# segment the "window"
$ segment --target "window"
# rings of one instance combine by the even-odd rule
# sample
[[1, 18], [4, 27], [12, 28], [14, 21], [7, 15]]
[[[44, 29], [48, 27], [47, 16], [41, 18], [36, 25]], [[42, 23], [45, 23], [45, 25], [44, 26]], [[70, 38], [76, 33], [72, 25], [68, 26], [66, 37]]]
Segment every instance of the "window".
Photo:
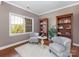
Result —
[[34, 31], [33, 30], [33, 19], [19, 15], [18, 14], [10, 13], [10, 34], [12, 35], [16, 34], [20, 34], [30, 32]]
[[25, 18], [25, 25], [26, 23], [25, 28], [26, 28], [25, 32], [31, 32], [32, 30], [32, 20], [31, 19]]

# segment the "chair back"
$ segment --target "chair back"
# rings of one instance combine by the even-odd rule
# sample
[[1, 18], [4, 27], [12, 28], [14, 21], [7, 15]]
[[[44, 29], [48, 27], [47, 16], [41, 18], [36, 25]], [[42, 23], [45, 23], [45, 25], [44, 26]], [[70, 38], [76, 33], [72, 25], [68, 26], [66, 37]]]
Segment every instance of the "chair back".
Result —
[[31, 32], [30, 37], [35, 37], [39, 36], [39, 33], [33, 32], [35, 33], [32, 33]]

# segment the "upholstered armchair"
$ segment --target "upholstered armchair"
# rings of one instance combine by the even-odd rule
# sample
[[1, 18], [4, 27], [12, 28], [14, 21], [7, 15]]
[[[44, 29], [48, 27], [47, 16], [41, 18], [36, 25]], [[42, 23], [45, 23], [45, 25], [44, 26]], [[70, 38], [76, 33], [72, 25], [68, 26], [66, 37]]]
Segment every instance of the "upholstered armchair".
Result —
[[59, 36], [57, 37], [53, 37], [52, 40], [54, 42], [49, 44], [49, 48], [51, 52], [52, 53], [53, 53], [57, 56], [62, 57], [66, 57], [70, 56], [71, 43], [71, 39], [64, 37]]
[[38, 36], [39, 38], [39, 33], [33, 32], [35, 33], [30, 33], [30, 37], [29, 42], [34, 43], [40, 42], [39, 41]]

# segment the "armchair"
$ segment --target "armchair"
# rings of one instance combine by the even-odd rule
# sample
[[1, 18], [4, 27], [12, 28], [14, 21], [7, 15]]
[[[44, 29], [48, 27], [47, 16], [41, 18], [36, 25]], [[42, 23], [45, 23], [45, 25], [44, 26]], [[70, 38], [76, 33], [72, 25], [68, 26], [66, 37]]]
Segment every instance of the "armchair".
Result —
[[30, 33], [30, 37], [29, 42], [34, 43], [40, 42], [39, 41], [38, 36], [39, 38], [39, 33], [37, 33], [33, 32], [35, 33]]
[[62, 57], [66, 57], [70, 56], [70, 52], [71, 44], [71, 39], [65, 37], [57, 36], [59, 37], [54, 37], [52, 38], [53, 42], [54, 43], [50, 43], [49, 46], [50, 51], [56, 55], [57, 56]]

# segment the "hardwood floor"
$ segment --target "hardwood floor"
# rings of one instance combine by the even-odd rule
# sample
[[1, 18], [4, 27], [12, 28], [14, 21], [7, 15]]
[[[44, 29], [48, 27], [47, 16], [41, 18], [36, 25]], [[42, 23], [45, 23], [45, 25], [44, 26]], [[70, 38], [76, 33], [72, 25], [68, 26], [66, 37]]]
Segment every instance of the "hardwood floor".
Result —
[[[0, 57], [22, 57], [15, 51], [14, 47], [15, 48], [22, 45], [27, 44], [25, 43], [12, 47], [8, 48], [0, 51]], [[75, 57], [79, 57], [79, 47], [77, 47], [73, 46], [71, 49], [72, 56]]]
[[20, 57], [20, 55], [13, 49], [15, 48], [6, 48], [8, 49], [3, 49], [5, 50], [0, 51], [0, 57]]
[[73, 46], [71, 49], [72, 56], [75, 57], [79, 57], [79, 47]]
[[25, 44], [29, 42], [25, 42], [25, 43], [20, 44], [6, 49], [0, 51], [0, 57], [21, 57], [15, 50], [15, 48]]

